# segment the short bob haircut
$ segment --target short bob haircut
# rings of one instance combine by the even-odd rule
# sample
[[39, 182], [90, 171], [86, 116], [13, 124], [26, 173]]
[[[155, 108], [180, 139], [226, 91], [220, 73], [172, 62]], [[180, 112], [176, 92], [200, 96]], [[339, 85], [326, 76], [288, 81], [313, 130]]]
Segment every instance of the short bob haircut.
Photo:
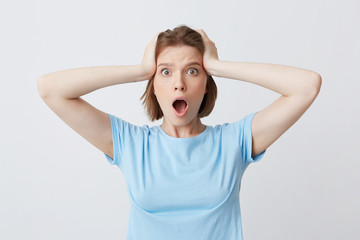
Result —
[[[192, 29], [185, 25], [180, 25], [172, 30], [169, 29], [159, 34], [157, 40], [155, 51], [155, 59], [156, 61], [161, 51], [170, 46], [179, 46], [184, 45], [194, 47], [199, 50], [202, 55], [203, 55], [205, 51], [205, 47], [201, 36], [198, 32]], [[161, 108], [153, 91], [155, 73], [149, 80], [145, 91], [140, 100], [144, 99], [143, 100], [143, 105], [146, 110], [149, 117], [151, 121], [158, 120], [163, 117], [163, 113]], [[208, 116], [212, 111], [214, 107], [217, 96], [217, 87], [214, 80], [209, 74], [207, 77], [207, 86], [206, 84], [207, 93], [205, 93], [204, 97], [198, 112], [198, 117], [200, 118]]]

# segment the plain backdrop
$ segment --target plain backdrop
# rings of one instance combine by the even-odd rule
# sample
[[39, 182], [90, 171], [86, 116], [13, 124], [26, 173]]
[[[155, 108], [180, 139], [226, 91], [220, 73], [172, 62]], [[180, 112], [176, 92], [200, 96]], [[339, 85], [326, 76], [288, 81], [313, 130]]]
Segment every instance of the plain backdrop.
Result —
[[[49, 1], [41, 0], [21, 1], [2, 1], [0, 5], [0, 82], [0, 239], [58, 240], [63, 239], [125, 239], [128, 224], [129, 202], [125, 181], [120, 169], [108, 163], [104, 155], [59, 119], [39, 97], [36, 86], [37, 77], [47, 73], [79, 67], [140, 64], [146, 45], [156, 33], [184, 24], [197, 29], [202, 28], [216, 44], [220, 60], [244, 62], [258, 62], [290, 65], [315, 71], [322, 76], [322, 88], [316, 100], [300, 120], [271, 146], [262, 160], [249, 166], [243, 177], [240, 198], [244, 236], [246, 240], [268, 239], [273, 240], [317, 240], [360, 239], [360, 193], [360, 162], [356, 152], [359, 146], [360, 103], [359, 99], [360, 25], [358, 14], [360, 7], [359, 1], [312, 0], [192, 1], [157, 0], [153, 1], [75, 0]], [[276, 93], [253, 84], [240, 81], [215, 77], [219, 92], [218, 99], [211, 115], [202, 121], [208, 125], [237, 121], [249, 113], [263, 109], [280, 96]], [[162, 122], [149, 122], [139, 99], [147, 85], [146, 81], [103, 88], [83, 97], [97, 108], [120, 117], [134, 124], [154, 126]]]

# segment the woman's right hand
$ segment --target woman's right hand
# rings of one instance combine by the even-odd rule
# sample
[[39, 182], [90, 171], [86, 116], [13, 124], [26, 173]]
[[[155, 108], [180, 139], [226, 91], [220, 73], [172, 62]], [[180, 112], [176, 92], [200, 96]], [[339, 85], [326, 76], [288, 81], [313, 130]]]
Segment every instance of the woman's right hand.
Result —
[[156, 70], [155, 52], [156, 44], [158, 36], [161, 33], [157, 33], [153, 38], [147, 45], [145, 50], [141, 65], [143, 70], [144, 76], [146, 76], [147, 79], [149, 79], [155, 74]]

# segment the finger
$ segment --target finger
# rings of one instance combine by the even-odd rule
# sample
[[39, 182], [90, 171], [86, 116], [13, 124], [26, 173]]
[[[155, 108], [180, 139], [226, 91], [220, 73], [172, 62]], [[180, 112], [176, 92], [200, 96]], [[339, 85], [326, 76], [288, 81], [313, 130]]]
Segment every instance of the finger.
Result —
[[205, 32], [201, 29], [196, 29], [196, 30], [201, 36], [205, 35]]
[[211, 40], [209, 38], [203, 29], [197, 29], [196, 31], [202, 36], [204, 40]]
[[156, 42], [158, 38], [158, 37], [161, 32], [159, 32], [153, 37], [152, 42]]
[[157, 42], [158, 36], [160, 33], [160, 32], [156, 34], [146, 46], [146, 48], [151, 49], [155, 47]]

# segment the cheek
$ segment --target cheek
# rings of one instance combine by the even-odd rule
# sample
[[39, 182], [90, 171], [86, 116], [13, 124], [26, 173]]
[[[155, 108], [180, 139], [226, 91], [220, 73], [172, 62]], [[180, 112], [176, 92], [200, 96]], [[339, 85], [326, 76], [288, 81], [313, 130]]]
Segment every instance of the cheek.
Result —
[[153, 90], [154, 94], [157, 95], [165, 95], [163, 94], [169, 92], [169, 90], [170, 86], [171, 88], [170, 82], [165, 80], [165, 79], [160, 78], [158, 79], [154, 79]]
[[154, 94], [155, 94], [156, 96], [159, 91], [159, 87], [158, 80], [154, 79], [153, 88], [154, 89], [152, 89]]
[[203, 91], [205, 94], [207, 91], [207, 78], [205, 78], [205, 80], [198, 83], [197, 87], [198, 91]]
[[167, 92], [162, 84], [158, 84], [160, 83], [156, 81], [154, 81], [153, 90], [154, 95], [155, 95], [159, 102], [160, 103], [164, 97], [166, 97], [164, 93], [166, 93]]

